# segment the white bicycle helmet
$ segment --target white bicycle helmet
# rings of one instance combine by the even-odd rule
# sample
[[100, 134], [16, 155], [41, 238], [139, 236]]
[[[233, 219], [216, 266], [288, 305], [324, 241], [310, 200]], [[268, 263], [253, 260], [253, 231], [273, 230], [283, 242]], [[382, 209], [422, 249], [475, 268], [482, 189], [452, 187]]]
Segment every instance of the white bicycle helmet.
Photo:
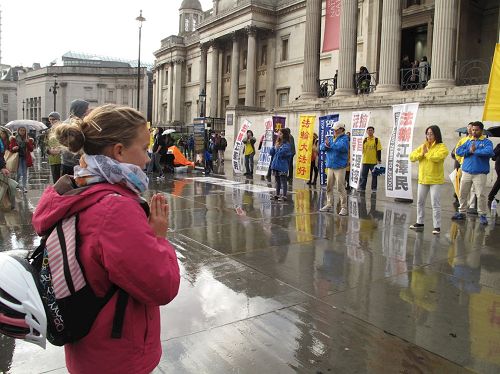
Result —
[[12, 252], [0, 252], [0, 333], [14, 338], [23, 339], [28, 342], [36, 344], [45, 349], [46, 345], [47, 321], [45, 310], [37, 288], [36, 280], [28, 261]]

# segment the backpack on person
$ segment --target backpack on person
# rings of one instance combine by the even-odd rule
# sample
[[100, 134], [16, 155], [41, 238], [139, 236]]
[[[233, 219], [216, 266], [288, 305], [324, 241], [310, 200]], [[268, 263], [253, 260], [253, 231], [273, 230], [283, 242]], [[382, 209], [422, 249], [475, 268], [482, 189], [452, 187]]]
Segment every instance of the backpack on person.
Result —
[[[375, 150], [377, 150], [378, 146], [379, 139], [377, 138], [379, 137], [375, 137]], [[366, 143], [368, 138], [366, 136], [363, 141], [363, 145], [364, 144]]]

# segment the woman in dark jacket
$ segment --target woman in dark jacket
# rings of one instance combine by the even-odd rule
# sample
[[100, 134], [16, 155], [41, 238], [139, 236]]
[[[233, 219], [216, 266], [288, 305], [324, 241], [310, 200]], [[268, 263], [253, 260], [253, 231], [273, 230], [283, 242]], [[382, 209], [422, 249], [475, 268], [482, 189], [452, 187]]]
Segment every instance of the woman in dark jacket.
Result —
[[[292, 151], [290, 141], [290, 128], [284, 128], [279, 131], [277, 139], [273, 147], [270, 152], [270, 154], [273, 158], [271, 169], [275, 176], [276, 180], [276, 194], [272, 197], [274, 200], [287, 201], [287, 179], [289, 168], [290, 159], [292, 158]], [[279, 194], [282, 190], [282, 195]]]

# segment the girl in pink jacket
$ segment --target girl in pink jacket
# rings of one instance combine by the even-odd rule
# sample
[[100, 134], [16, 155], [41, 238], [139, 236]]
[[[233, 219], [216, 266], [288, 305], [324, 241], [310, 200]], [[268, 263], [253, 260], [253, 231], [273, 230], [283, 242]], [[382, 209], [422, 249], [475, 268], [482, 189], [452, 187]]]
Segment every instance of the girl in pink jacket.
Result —
[[59, 126], [55, 134], [59, 142], [73, 152], [83, 150], [84, 154], [75, 170], [74, 178], [65, 176], [44, 192], [33, 216], [33, 225], [38, 234], [42, 235], [61, 219], [78, 213], [79, 256], [87, 281], [97, 296], [103, 297], [115, 284], [129, 295], [124, 317], [121, 339], [112, 339], [111, 333], [118, 294], [114, 295], [100, 312], [87, 335], [77, 342], [65, 345], [66, 362], [69, 373], [150, 373], [159, 363], [162, 353], [160, 341], [160, 319], [159, 306], [167, 304], [177, 295], [180, 279], [178, 264], [174, 249], [166, 239], [168, 224], [168, 208], [164, 195], [155, 194], [149, 204], [149, 217], [140, 204], [138, 195], [147, 189], [148, 179], [143, 170], [148, 161], [147, 150], [150, 139], [145, 117], [133, 108], [106, 105], [95, 109], [82, 120]]

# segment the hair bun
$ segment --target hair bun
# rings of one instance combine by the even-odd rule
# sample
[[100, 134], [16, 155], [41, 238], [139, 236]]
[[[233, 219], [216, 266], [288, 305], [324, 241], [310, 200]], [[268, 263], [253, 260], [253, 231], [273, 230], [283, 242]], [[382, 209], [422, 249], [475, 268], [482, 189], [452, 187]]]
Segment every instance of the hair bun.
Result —
[[72, 121], [71, 124], [63, 124], [59, 125], [56, 129], [56, 137], [60, 144], [68, 148], [68, 150], [74, 153], [78, 152], [82, 149], [84, 145], [85, 139], [84, 135], [79, 125], [79, 121]]

